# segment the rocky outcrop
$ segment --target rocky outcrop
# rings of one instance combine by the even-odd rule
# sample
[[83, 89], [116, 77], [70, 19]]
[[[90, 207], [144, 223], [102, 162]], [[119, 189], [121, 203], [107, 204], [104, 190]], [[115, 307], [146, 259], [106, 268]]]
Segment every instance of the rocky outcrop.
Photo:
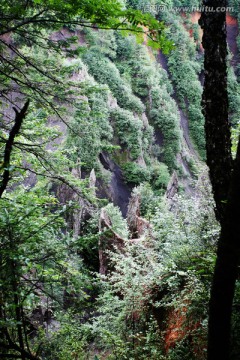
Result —
[[178, 191], [179, 183], [177, 173], [174, 171], [170, 181], [167, 187], [166, 194], [167, 199], [172, 200], [177, 193]]
[[200, 340], [193, 337], [193, 333], [201, 332], [201, 323], [193, 320], [195, 319], [189, 319], [187, 314], [188, 306], [186, 306], [191, 304], [187, 304], [180, 309], [177, 310], [175, 309], [170, 310], [166, 320], [165, 343], [165, 350], [167, 354], [170, 349], [175, 347], [177, 343], [181, 342], [183, 340], [190, 343], [193, 349], [194, 354], [198, 356], [199, 359], [203, 359], [207, 349], [203, 345], [204, 343], [200, 336]]
[[111, 179], [108, 185], [105, 186], [105, 194], [101, 193], [96, 193], [100, 198], [105, 197], [112, 201], [114, 205], [118, 206], [121, 211], [123, 216], [125, 217], [127, 213], [127, 209], [131, 195], [131, 193], [133, 186], [125, 182], [121, 168], [112, 160], [109, 157], [107, 153], [103, 152], [99, 156], [100, 161], [105, 170], [108, 170], [111, 174]]
[[103, 275], [106, 275], [109, 270], [111, 270], [111, 266], [109, 260], [109, 256], [108, 252], [116, 249], [121, 250], [123, 250], [124, 246], [124, 239], [113, 230], [111, 220], [104, 208], [100, 212], [99, 229], [100, 234], [99, 239], [99, 262], [100, 264], [99, 273]]
[[56, 186], [56, 195], [61, 204], [67, 204], [71, 201], [75, 201], [76, 205], [73, 210], [66, 213], [66, 218], [69, 228], [73, 229], [73, 236], [76, 238], [80, 236], [81, 232], [83, 226], [85, 221], [89, 219], [92, 215], [94, 211], [94, 207], [85, 197], [85, 196], [80, 193], [78, 189], [75, 189], [67, 184], [63, 183]]
[[[100, 236], [99, 237], [99, 257], [100, 267], [99, 271], [101, 275], [106, 275], [108, 271], [112, 270], [112, 266], [109, 261], [109, 251], [119, 251], [124, 252], [125, 244], [125, 240], [118, 234], [113, 230], [111, 219], [103, 207], [100, 214], [99, 227]], [[145, 219], [140, 216], [140, 206], [141, 200], [139, 194], [135, 194], [133, 193], [130, 199], [128, 207], [127, 216], [127, 221], [131, 239], [126, 241], [134, 242], [136, 245], [140, 240], [143, 235], [147, 237], [153, 237], [153, 230], [151, 224]]]
[[128, 225], [131, 235], [131, 237], [136, 239], [137, 238], [139, 238], [144, 235], [148, 236], [152, 236], [152, 228], [149, 222], [145, 219], [140, 216], [140, 206], [141, 202], [140, 195], [138, 194], [133, 194], [130, 200], [128, 208], [127, 217], [127, 221]]
[[95, 170], [93, 169], [92, 169], [89, 176], [89, 188], [93, 190], [92, 191], [94, 192], [95, 195], [96, 178]]

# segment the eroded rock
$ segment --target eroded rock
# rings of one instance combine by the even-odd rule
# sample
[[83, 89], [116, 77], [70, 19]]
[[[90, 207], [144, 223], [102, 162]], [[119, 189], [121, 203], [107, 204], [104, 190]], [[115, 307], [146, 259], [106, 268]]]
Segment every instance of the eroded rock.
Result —
[[141, 202], [139, 194], [133, 194], [128, 205], [127, 220], [128, 225], [132, 238], [139, 238], [144, 235], [152, 236], [152, 228], [149, 222], [145, 219], [140, 216], [140, 206]]
[[100, 233], [99, 240], [99, 260], [100, 266], [99, 273], [105, 276], [110, 269], [111, 268], [109, 260], [109, 256], [108, 252], [114, 250], [114, 249], [123, 250], [124, 246], [124, 239], [113, 230], [111, 220], [107, 213], [105, 209], [103, 208], [100, 213], [99, 228]]

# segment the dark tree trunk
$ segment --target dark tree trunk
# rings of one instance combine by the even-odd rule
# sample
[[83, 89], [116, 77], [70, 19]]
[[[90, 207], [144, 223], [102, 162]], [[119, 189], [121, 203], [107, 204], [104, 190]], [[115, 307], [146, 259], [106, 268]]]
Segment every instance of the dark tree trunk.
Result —
[[[226, 12], [206, 12], [202, 13], [200, 24], [204, 31], [202, 43], [205, 51], [205, 58], [204, 63], [205, 77], [202, 106], [205, 119], [206, 147], [207, 155], [207, 164], [209, 168], [214, 197], [216, 204], [216, 214], [221, 223], [224, 216], [228, 194], [232, 167], [231, 146], [230, 128], [228, 120], [228, 104], [227, 81], [227, 65], [226, 60], [227, 52], [226, 29]], [[226, 0], [220, 1], [206, 1], [203, 3], [207, 6], [216, 8], [226, 6]]]
[[231, 322], [232, 306], [236, 279], [237, 279], [240, 254], [240, 144], [239, 144], [237, 157], [235, 162], [234, 167], [226, 211], [225, 217], [222, 223], [221, 232], [218, 248], [217, 258], [211, 291], [211, 295], [209, 311], [209, 323], [208, 346], [208, 360], [227, 360], [230, 358]]
[[22, 125], [22, 123], [26, 115], [29, 105], [29, 100], [27, 100], [27, 101], [23, 107], [20, 111], [20, 112], [15, 108], [13, 108], [16, 114], [13, 127], [12, 128], [9, 133], [9, 136], [6, 142], [4, 152], [4, 156], [2, 168], [3, 170], [2, 179], [0, 185], [0, 197], [1, 199], [3, 193], [6, 189], [10, 179], [10, 171], [9, 169], [10, 165], [11, 155], [14, 144], [15, 137], [18, 135]]
[[[228, 120], [227, 68], [226, 16], [225, 12], [205, 12], [201, 15], [200, 24], [204, 31], [203, 40], [203, 46], [205, 50], [205, 79], [203, 97], [203, 109], [205, 120], [207, 160], [214, 197], [216, 204], [216, 215], [221, 225], [221, 233], [218, 248], [217, 258], [211, 292], [209, 311], [208, 346], [208, 360], [228, 360], [230, 356], [231, 322], [232, 305], [239, 261], [240, 229], [240, 147], [234, 163], [231, 156], [231, 149], [230, 128]], [[215, 8], [226, 8], [226, 1], [205, 1], [203, 5]]]

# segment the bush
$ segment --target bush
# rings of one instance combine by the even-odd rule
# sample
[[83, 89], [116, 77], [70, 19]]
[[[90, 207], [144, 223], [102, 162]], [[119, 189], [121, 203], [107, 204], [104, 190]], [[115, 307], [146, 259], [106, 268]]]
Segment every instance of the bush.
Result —
[[203, 66], [197, 57], [196, 48], [194, 42], [190, 40], [189, 35], [183, 24], [181, 17], [165, 12], [163, 18], [171, 24], [171, 29], [170, 38], [177, 45], [168, 57], [168, 65], [176, 90], [179, 103], [189, 118], [189, 128], [191, 137], [196, 145], [200, 155], [204, 159], [205, 157], [205, 145], [204, 118], [201, 110], [202, 88], [199, 79], [199, 75]]
[[127, 239], [129, 235], [129, 232], [126, 220], [124, 219], [123, 218], [120, 209], [112, 204], [113, 203], [109, 203], [108, 205], [104, 207], [104, 209], [110, 218], [111, 220], [111, 225], [114, 231], [119, 234], [122, 238]]
[[122, 74], [126, 74], [130, 75], [130, 82], [134, 93], [142, 99], [146, 106], [147, 111], [146, 112], [148, 117], [155, 129], [159, 129], [163, 135], [164, 139], [163, 149], [163, 154], [164, 160], [171, 170], [176, 167], [175, 158], [180, 149], [180, 141], [181, 137], [180, 126], [180, 118], [175, 101], [172, 99], [171, 95], [173, 91], [172, 86], [168, 78], [166, 71], [161, 68], [145, 48], [136, 43], [135, 39], [131, 37], [123, 38], [119, 35], [117, 38], [118, 47], [117, 52], [116, 64]]
[[166, 164], [162, 163], [158, 163], [153, 166], [152, 173], [152, 178], [153, 188], [157, 190], [162, 190], [164, 191], [167, 187], [168, 184], [170, 180], [170, 176], [168, 168]]
[[140, 114], [144, 111], [144, 106], [142, 102], [135, 96], [134, 96], [128, 83], [121, 78], [119, 71], [115, 65], [107, 58], [102, 55], [97, 51], [91, 48], [87, 53], [83, 55], [83, 60], [88, 66], [89, 71], [92, 76], [94, 76], [95, 80], [101, 84], [107, 84], [121, 107]]
[[119, 107], [111, 111], [111, 115], [112, 125], [115, 129], [115, 133], [120, 141], [120, 144], [127, 147], [133, 160], [137, 159], [141, 153], [142, 147], [142, 129], [143, 125], [141, 120], [136, 116], [133, 115], [130, 111], [119, 108]]
[[141, 166], [137, 164], [132, 162], [127, 162], [129, 163], [125, 163], [122, 167], [124, 178], [125, 178], [127, 182], [131, 183], [136, 184], [136, 185], [146, 181], [149, 181], [150, 179], [150, 173], [148, 169]]
[[[92, 328], [99, 344], [111, 353], [109, 359], [122, 358], [177, 360], [181, 359], [190, 360], [203, 360], [206, 343], [207, 306], [209, 297], [209, 288], [215, 260], [215, 247], [218, 234], [218, 226], [214, 217], [212, 202], [198, 197], [197, 201], [176, 199], [175, 211], [170, 211], [167, 204], [163, 202], [159, 204], [152, 218], [154, 237], [142, 237], [136, 241], [126, 241], [124, 252], [110, 252], [113, 271], [103, 278], [104, 293], [99, 297], [100, 315], [93, 322]], [[169, 325], [167, 318], [174, 312], [181, 323], [181, 330], [175, 329], [176, 339], [175, 346], [165, 355], [166, 339], [165, 335]], [[159, 313], [163, 316], [159, 322]], [[201, 201], [202, 208], [198, 207]]]

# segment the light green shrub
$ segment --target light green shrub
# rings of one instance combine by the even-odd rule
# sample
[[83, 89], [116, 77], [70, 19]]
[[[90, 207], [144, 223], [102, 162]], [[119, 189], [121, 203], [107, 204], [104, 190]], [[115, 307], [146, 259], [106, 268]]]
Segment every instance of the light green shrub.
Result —
[[133, 162], [128, 162], [124, 164], [123, 164], [122, 168], [124, 177], [128, 183], [139, 184], [143, 182], [151, 180], [150, 179], [150, 173], [148, 169], [137, 164]]
[[119, 108], [119, 107], [111, 111], [111, 121], [118, 139], [120, 140], [120, 144], [124, 146], [125, 145], [129, 151], [133, 160], [137, 159], [141, 153], [142, 145], [142, 129], [143, 125], [141, 120], [137, 117], [133, 115], [130, 111]]

